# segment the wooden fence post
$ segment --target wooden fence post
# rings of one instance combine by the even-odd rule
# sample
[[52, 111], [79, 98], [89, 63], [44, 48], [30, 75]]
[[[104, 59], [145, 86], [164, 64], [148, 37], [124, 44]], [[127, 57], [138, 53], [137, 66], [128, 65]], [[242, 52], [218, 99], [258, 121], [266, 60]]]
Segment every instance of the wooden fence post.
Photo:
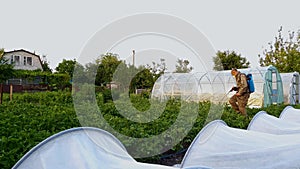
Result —
[[10, 101], [12, 101], [13, 93], [13, 86], [14, 85], [10, 84]]

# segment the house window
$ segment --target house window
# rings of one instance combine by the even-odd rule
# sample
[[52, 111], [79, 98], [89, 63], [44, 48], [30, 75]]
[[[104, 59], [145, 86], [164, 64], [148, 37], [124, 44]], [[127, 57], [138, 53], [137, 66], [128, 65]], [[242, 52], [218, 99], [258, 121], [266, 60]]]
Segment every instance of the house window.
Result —
[[12, 65], [13, 63], [13, 55], [11, 55], [10, 62]]
[[14, 60], [16, 65], [20, 65], [20, 56], [14, 56]]
[[26, 65], [26, 57], [24, 55], [24, 65]]
[[28, 65], [32, 65], [32, 57], [27, 57], [27, 63]]

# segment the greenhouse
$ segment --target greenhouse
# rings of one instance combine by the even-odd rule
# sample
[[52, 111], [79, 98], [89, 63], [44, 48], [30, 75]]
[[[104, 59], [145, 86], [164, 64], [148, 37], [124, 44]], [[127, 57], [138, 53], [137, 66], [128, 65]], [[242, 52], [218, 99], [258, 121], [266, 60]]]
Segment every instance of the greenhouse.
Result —
[[[235, 85], [235, 80], [231, 74], [229, 69], [225, 71], [199, 72], [193, 73], [166, 73], [161, 76], [154, 84], [151, 96], [152, 98], [157, 99], [164, 100], [170, 98], [175, 98], [179, 97], [183, 100], [188, 101], [202, 101], [221, 102], [225, 102], [235, 93], [233, 92], [229, 93], [228, 91]], [[281, 77], [277, 69], [273, 66], [269, 66], [267, 67], [259, 67], [255, 68], [239, 69], [241, 72], [246, 74], [251, 73], [255, 84], [255, 92], [251, 94], [249, 100], [248, 105], [254, 107], [265, 107], [272, 104], [276, 104], [283, 103], [284, 100], [283, 95], [283, 86]]]
[[280, 73], [282, 80], [283, 86], [284, 98], [284, 102], [293, 105], [298, 104], [300, 99], [299, 90], [300, 90], [299, 83], [299, 74], [298, 72], [295, 72], [291, 73]]

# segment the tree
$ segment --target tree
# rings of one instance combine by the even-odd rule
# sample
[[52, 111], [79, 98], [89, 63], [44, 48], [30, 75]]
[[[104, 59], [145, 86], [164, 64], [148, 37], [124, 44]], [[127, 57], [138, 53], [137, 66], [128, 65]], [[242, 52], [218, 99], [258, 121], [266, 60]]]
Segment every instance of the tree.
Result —
[[278, 31], [278, 35], [275, 37], [275, 41], [274, 43], [270, 42], [268, 43], [269, 47], [269, 48], [264, 49], [263, 53], [264, 57], [263, 57], [259, 55], [260, 61], [260, 65], [263, 66], [267, 66], [272, 65], [276, 67], [280, 72], [291, 72], [295, 71], [299, 72], [300, 70], [300, 34], [299, 30], [295, 36], [295, 32], [293, 32], [289, 31], [288, 36], [288, 38], [284, 38], [282, 34], [282, 27], [280, 27]]
[[192, 71], [193, 69], [193, 67], [189, 66], [189, 61], [187, 60], [182, 59], [178, 59], [177, 62], [176, 68], [175, 72], [178, 73], [188, 73]]
[[1, 59], [4, 54], [4, 49], [2, 49], [4, 48], [0, 49], [0, 58], [1, 56]]
[[95, 83], [96, 85], [100, 85], [109, 83], [112, 81], [113, 75], [116, 70], [118, 66], [122, 61], [119, 60], [117, 54], [109, 53], [107, 53], [103, 55], [102, 54], [100, 58], [96, 60], [96, 64], [94, 65], [89, 65], [98, 67], [96, 76]]
[[219, 51], [217, 52], [215, 57], [213, 57], [214, 64], [215, 64], [213, 69], [218, 71], [223, 70], [229, 70], [233, 68], [238, 68], [236, 69], [243, 68], [248, 68], [250, 64], [245, 57], [242, 57], [241, 54], [237, 54], [235, 51], [231, 51], [227, 50], [228, 51]]
[[14, 75], [14, 71], [13, 66], [12, 64], [9, 64], [8, 60], [3, 57], [4, 51], [4, 49], [0, 49], [0, 104], [2, 104], [3, 92], [3, 83], [8, 79]]
[[9, 64], [8, 60], [3, 57], [4, 51], [4, 49], [0, 49], [0, 83], [2, 83], [6, 81], [8, 79], [13, 76], [14, 72], [13, 65], [11, 64]]
[[132, 80], [131, 79], [130, 91], [133, 92], [136, 90], [134, 89], [151, 89], [153, 86], [155, 82], [154, 78], [155, 78], [149, 69], [144, 66], [140, 66], [139, 68], [135, 68], [138, 73], [134, 76]]
[[160, 63], [158, 63], [152, 62], [152, 66], [151, 67], [148, 63], [146, 66], [146, 70], [147, 68], [151, 73], [152, 74], [154, 79], [152, 80], [156, 81], [167, 69], [166, 66], [165, 59], [161, 58], [160, 61]]
[[44, 72], [48, 72], [52, 73], [52, 69], [51, 69], [48, 61], [47, 60], [46, 55], [43, 55], [42, 58], [41, 63], [42, 61], [42, 68]]
[[66, 74], [68, 74], [72, 79], [74, 70], [76, 64], [76, 60], [75, 59], [73, 60], [69, 60], [63, 59], [64, 60], [60, 63], [58, 65], [55, 69], [57, 72], [57, 73]]
[[87, 83], [87, 81], [88, 77], [86, 76], [87, 72], [84, 67], [85, 66], [83, 66], [79, 63], [76, 61], [76, 63], [75, 63], [72, 76], [70, 76], [73, 82], [77, 82], [75, 83], [80, 84]]

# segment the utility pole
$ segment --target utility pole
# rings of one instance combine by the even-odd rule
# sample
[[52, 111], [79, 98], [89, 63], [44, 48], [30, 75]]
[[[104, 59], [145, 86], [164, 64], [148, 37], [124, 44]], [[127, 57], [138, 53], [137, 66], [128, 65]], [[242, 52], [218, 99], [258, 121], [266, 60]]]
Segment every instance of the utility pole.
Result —
[[133, 60], [133, 68], [135, 64], [135, 50], [131, 51], [133, 52], [133, 56], [132, 54]]

